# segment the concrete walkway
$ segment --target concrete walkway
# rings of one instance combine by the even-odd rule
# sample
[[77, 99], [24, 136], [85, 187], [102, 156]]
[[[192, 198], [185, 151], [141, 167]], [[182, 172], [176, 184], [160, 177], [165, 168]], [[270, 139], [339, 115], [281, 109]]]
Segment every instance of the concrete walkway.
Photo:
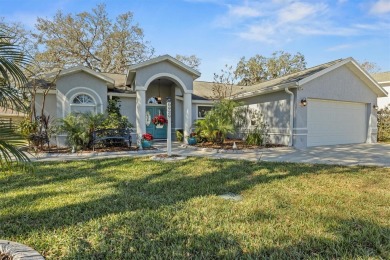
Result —
[[[198, 156], [218, 159], [222, 158], [231, 159], [239, 159], [255, 161], [290, 162], [323, 164], [351, 165], [361, 165], [390, 167], [390, 144], [367, 144], [345, 145], [314, 147], [303, 150], [298, 150], [290, 147], [272, 148], [257, 150], [236, 151], [207, 149], [198, 149], [189, 146], [187, 147], [179, 143], [173, 143], [172, 148], [172, 153], [184, 156]], [[113, 158], [131, 156], [143, 156], [166, 152], [166, 142], [156, 142], [155, 146], [158, 150], [153, 150], [134, 152], [115, 152], [93, 153], [57, 154], [53, 155], [41, 154], [32, 160], [36, 161], [52, 161], [69, 160], [86, 159]]]

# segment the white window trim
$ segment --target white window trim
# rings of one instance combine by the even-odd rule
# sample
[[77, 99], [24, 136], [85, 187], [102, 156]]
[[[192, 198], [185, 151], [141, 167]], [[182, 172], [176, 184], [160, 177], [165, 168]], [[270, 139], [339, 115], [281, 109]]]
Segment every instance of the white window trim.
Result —
[[[96, 100], [93, 96], [88, 93], [84, 92], [79, 92], [75, 94], [70, 98], [70, 111], [72, 114], [72, 107], [89, 107], [93, 108], [93, 113], [96, 114], [97, 112], [97, 104]], [[81, 104], [73, 103], [74, 99], [80, 95], [85, 95], [89, 97], [93, 100], [93, 103], [89, 103]]]
[[213, 105], [203, 104], [198, 104], [200, 105], [196, 105], [196, 119], [204, 119], [204, 117], [199, 117], [199, 110], [198, 112], [199, 107], [211, 107], [212, 109]]

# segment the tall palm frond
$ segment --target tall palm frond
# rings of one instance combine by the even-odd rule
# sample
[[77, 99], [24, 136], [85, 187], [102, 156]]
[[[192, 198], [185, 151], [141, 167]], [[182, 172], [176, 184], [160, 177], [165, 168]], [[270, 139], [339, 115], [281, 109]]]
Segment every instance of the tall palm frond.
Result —
[[13, 162], [21, 163], [25, 167], [30, 160], [27, 155], [18, 149], [19, 147], [28, 144], [21, 136], [16, 133], [15, 128], [11, 127], [11, 126], [0, 123], [0, 169], [9, 169]]
[[[26, 56], [21, 49], [9, 42], [10, 38], [7, 35], [8, 30], [4, 28], [0, 28], [0, 107], [22, 111], [26, 109], [21, 97], [20, 93], [16, 88], [21, 88], [27, 83], [27, 79], [21, 68], [29, 64], [30, 60]], [[9, 168], [11, 167], [13, 161], [21, 163], [29, 162], [29, 158], [22, 151], [18, 150], [18, 146], [23, 143], [22, 139], [16, 136], [14, 129], [11, 127], [6, 127], [0, 124], [0, 169]]]
[[30, 63], [30, 59], [25, 55], [21, 49], [9, 42], [10, 37], [7, 34], [7, 29], [3, 28], [0, 28], [0, 76], [5, 82], [5, 86], [10, 86], [14, 82], [16, 86], [20, 86], [24, 85], [27, 81], [27, 79], [21, 68], [22, 67], [27, 65]]

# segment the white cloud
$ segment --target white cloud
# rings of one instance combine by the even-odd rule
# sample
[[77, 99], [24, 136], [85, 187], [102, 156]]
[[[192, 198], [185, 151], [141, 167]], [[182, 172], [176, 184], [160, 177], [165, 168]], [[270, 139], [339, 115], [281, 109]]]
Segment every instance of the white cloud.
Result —
[[262, 26], [252, 25], [254, 26], [250, 26], [248, 30], [240, 33], [238, 35], [242, 38], [249, 40], [257, 41], [261, 42], [270, 43], [275, 43], [275, 41], [272, 36], [276, 34], [275, 28], [272, 26]]
[[331, 47], [330, 47], [325, 50], [333, 52], [335, 51], [339, 51], [352, 48], [354, 46], [351, 44], [340, 44], [342, 45], [338, 45]]
[[[351, 18], [343, 16], [343, 10], [340, 10], [338, 4], [352, 4], [345, 0], [337, 0], [337, 3], [332, 4], [325, 0], [316, 1], [302, 0], [277, 0], [267, 1], [247, 0], [240, 4], [225, 5], [226, 13], [218, 17], [215, 21], [217, 26], [226, 28], [239, 37], [246, 40], [262, 42], [269, 45], [277, 43], [281, 45], [303, 36], [309, 37], [322, 36], [333, 36], [342, 37], [368, 35], [374, 35], [389, 28], [390, 26], [386, 25], [386, 17], [378, 16], [373, 20], [362, 19], [363, 16], [355, 15]], [[388, 3], [390, 4], [390, 0], [377, 0], [374, 6], [380, 6], [383, 13]]]
[[257, 17], [261, 16], [261, 12], [255, 8], [248, 6], [229, 6], [229, 14], [236, 17]]
[[294, 22], [299, 21], [314, 15], [317, 15], [322, 12], [326, 10], [326, 5], [321, 3], [314, 4], [310, 4], [301, 2], [296, 2], [292, 3], [288, 6], [280, 10], [278, 14], [279, 21], [283, 23]]
[[385, 14], [390, 12], [390, 0], [378, 0], [378, 1], [374, 3], [370, 10], [370, 13], [373, 14]]

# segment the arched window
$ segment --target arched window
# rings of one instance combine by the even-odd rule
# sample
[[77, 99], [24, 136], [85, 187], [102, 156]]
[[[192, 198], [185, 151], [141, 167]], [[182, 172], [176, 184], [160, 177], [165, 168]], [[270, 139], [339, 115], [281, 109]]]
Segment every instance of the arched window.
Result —
[[76, 113], [85, 113], [89, 112], [96, 113], [96, 104], [93, 98], [90, 96], [86, 94], [77, 94], [73, 99], [71, 105], [71, 112]]
[[93, 104], [93, 106], [95, 102], [94, 101], [89, 95], [83, 94], [79, 94], [81, 95], [78, 95], [74, 98], [72, 103], [75, 104]]

